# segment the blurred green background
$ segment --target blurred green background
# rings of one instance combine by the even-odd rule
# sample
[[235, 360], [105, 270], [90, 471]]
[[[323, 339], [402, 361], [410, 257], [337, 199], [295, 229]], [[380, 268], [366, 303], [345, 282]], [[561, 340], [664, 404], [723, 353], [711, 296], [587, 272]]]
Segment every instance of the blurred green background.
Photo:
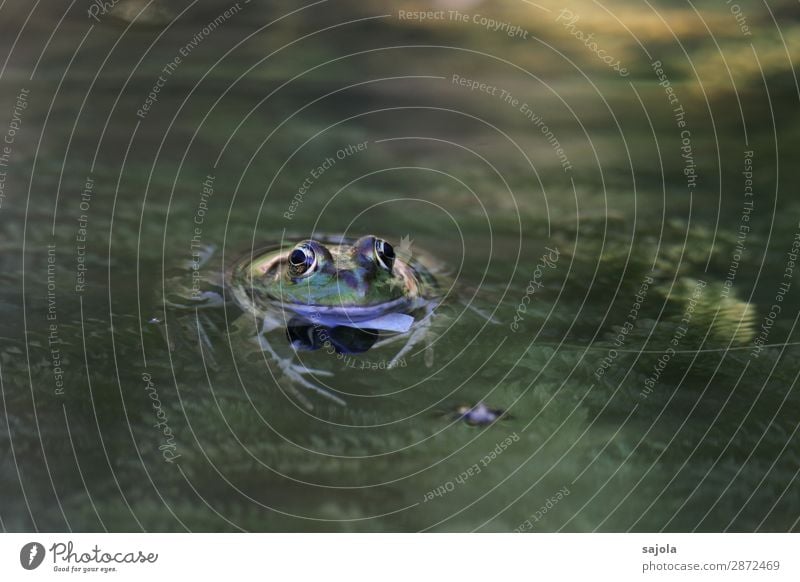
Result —
[[[0, 527], [13, 531], [420, 531], [754, 531], [797, 531], [800, 512], [797, 373], [796, 325], [799, 295], [787, 262], [800, 218], [798, 183], [800, 13], [796, 1], [590, 1], [290, 2], [123, 0], [98, 4], [9, 0], [0, 9], [0, 134], [17, 119], [0, 204]], [[308, 356], [309, 365], [334, 372], [330, 385], [353, 394], [344, 409], [320, 400], [309, 414], [279, 388], [260, 354], [248, 353], [224, 332], [235, 310], [217, 313], [212, 366], [187, 339], [171, 353], [155, 325], [164, 278], [187, 260], [202, 208], [201, 241], [230, 258], [256, 243], [315, 232], [377, 233], [394, 242], [407, 235], [451, 270], [459, 291], [501, 322], [492, 326], [454, 300], [439, 313], [433, 368], [417, 354], [400, 370], [352, 370], [319, 352]], [[517, 332], [509, 327], [540, 258], [548, 245], [562, 252], [557, 267], [546, 272]], [[481, 400], [509, 411], [509, 418], [483, 429], [452, 419], [452, 410]], [[284, 215], [311, 171], [343, 147], [364, 142], [367, 149], [338, 161], [312, 184], [290, 219]], [[691, 305], [695, 311], [688, 332], [647, 396], [642, 392]], [[181, 457], [167, 463], [150, 394], [152, 381]], [[613, 344], [645, 279], [654, 281], [623, 347]], [[755, 357], [752, 347], [767, 323], [769, 347]], [[202, 183], [215, 177], [207, 210], [201, 206]], [[497, 90], [472, 90], [453, 81], [454, 75]], [[614, 363], [603, 375], [595, 373], [616, 346]], [[436, 12], [426, 21], [400, 15], [419, 10]], [[79, 264], [85, 266], [86, 287], [75, 290]], [[698, 281], [707, 283], [696, 305], [691, 300]], [[389, 349], [367, 353], [374, 361], [393, 355]], [[780, 294], [782, 312], [773, 320], [769, 315]], [[484, 463], [507, 437], [513, 443]], [[456, 481], [476, 463], [482, 471]]]

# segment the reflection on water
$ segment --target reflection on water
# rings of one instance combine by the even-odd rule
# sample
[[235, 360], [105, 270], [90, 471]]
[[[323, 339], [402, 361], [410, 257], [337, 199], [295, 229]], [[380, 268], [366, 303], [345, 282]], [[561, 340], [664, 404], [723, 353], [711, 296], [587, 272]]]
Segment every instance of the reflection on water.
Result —
[[328, 327], [313, 325], [301, 320], [292, 320], [287, 327], [286, 332], [289, 341], [295, 350], [316, 350], [324, 348], [338, 354], [360, 354], [365, 352], [373, 346], [379, 337], [379, 331], [371, 329], [363, 329], [344, 326]]

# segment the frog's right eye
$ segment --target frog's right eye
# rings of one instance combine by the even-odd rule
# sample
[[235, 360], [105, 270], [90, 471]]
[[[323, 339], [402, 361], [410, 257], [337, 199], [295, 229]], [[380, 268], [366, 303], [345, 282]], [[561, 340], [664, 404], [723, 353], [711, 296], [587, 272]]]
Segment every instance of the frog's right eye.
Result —
[[396, 256], [393, 247], [387, 242], [381, 239], [375, 239], [374, 246], [376, 259], [382, 267], [391, 273]]
[[290, 253], [288, 261], [289, 263], [289, 270], [292, 277], [297, 278], [303, 277], [312, 274], [317, 265], [317, 258], [314, 249], [307, 245], [302, 245], [297, 247]]

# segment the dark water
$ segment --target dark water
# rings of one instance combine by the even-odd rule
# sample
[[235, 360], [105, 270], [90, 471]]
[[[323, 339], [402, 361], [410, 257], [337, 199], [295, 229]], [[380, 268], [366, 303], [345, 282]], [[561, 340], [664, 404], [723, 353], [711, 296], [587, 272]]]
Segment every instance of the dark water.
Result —
[[[798, 86], [789, 58], [797, 58], [797, 4], [770, 1], [779, 29], [763, 5], [741, 2], [753, 34], [747, 37], [723, 3], [696, 4], [699, 14], [681, 3], [611, 3], [629, 29], [588, 2], [570, 7], [581, 19], [566, 29], [556, 4], [461, 3], [469, 22], [401, 20], [397, 3], [322, 2], [305, 8], [285, 3], [159, 2], [133, 20], [146, 3], [124, 0], [94, 21], [84, 7], [7, 2], [0, 8], [1, 130], [10, 140], [0, 204], [0, 388], [0, 523], [5, 530], [510, 531], [797, 530], [800, 513], [797, 365], [798, 274], [793, 262], [800, 217], [797, 194]], [[334, 374], [320, 379], [347, 400], [343, 407], [307, 391], [312, 411], [292, 394], [274, 363], [241, 337], [234, 306], [209, 313], [208, 346], [167, 312], [175, 349], [165, 342], [159, 297], [176, 277], [191, 286], [191, 270], [181, 270], [199, 245], [216, 247], [210, 270], [260, 243], [317, 232], [376, 233], [398, 244], [405, 237], [435, 257], [454, 282], [455, 295], [435, 314], [433, 366], [417, 349], [397, 369], [385, 370], [398, 345], [340, 359], [321, 350], [303, 354], [304, 364]], [[453, 411], [481, 401], [509, 413], [490, 427], [469, 426]], [[599, 59], [574, 31], [594, 32], [606, 51], [625, 64], [625, 77]], [[521, 27], [513, 36], [482, 26], [481, 15]], [[492, 324], [464, 304], [495, 316]]]

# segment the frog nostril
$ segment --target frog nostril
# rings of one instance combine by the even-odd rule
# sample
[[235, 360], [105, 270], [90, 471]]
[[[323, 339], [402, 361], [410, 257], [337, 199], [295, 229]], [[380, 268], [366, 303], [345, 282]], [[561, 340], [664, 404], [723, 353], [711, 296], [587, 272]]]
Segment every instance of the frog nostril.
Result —
[[349, 287], [353, 288], [357, 288], [357, 279], [352, 271], [348, 270], [339, 270], [337, 273], [337, 278], [340, 284], [343, 284]]
[[352, 270], [345, 269], [337, 271], [337, 279], [340, 285], [346, 286], [347, 290], [354, 292], [357, 295], [362, 297], [366, 295], [368, 287], [367, 282], [355, 274]]

